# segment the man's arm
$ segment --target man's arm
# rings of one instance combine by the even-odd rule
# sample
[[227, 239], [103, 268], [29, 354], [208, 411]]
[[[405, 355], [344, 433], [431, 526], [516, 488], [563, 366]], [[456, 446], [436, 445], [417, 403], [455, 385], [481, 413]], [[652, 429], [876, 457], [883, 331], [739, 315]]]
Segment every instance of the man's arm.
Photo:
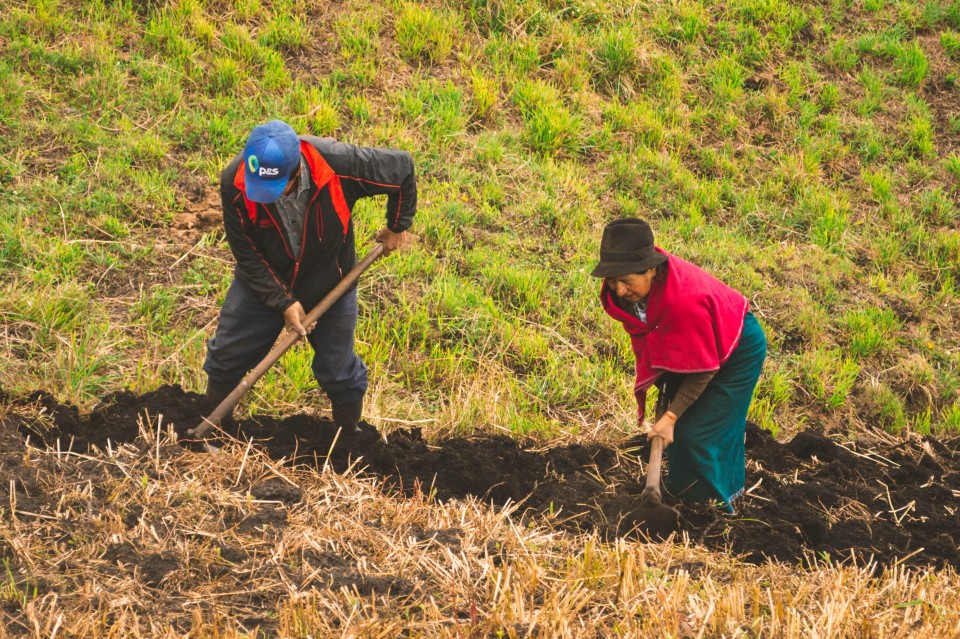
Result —
[[280, 275], [263, 256], [246, 229], [252, 223], [245, 217], [247, 213], [242, 195], [237, 188], [233, 186], [233, 177], [237, 169], [237, 162], [233, 162], [225, 170], [221, 179], [221, 199], [226, 237], [236, 260], [235, 273], [236, 277], [262, 300], [267, 306], [283, 311], [297, 300], [292, 292], [284, 283]]
[[407, 230], [412, 224], [417, 204], [417, 188], [413, 160], [408, 151], [362, 147], [336, 142], [329, 139], [309, 138], [321, 152], [339, 178], [346, 197], [351, 205], [358, 198], [387, 194], [386, 213], [386, 227], [390, 232], [397, 234]]

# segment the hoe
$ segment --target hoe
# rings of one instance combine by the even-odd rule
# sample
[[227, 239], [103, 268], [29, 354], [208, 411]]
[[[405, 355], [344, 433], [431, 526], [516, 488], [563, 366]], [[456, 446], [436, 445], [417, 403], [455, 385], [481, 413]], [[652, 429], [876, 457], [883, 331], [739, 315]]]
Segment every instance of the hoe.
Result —
[[[672, 507], [663, 503], [660, 487], [662, 457], [664, 446], [664, 440], [660, 437], [653, 437], [651, 444], [651, 451], [645, 487], [640, 498], [640, 507], [637, 512], [638, 528], [644, 531], [652, 538], [665, 539], [672, 533], [679, 530], [680, 522], [680, 516], [678, 511]], [[658, 419], [666, 409], [666, 394], [662, 389], [658, 397], [656, 415]]]
[[[302, 337], [294, 331], [287, 331], [274, 346], [265, 358], [242, 379], [235, 389], [197, 426], [187, 431], [188, 436], [203, 439], [213, 428], [217, 427], [222, 419], [231, 412], [244, 393], [252, 387], [292, 345]], [[383, 246], [378, 243], [368, 253], [307, 315], [303, 323], [308, 326], [316, 321], [345, 293], [353, 286], [361, 274], [382, 254]]]

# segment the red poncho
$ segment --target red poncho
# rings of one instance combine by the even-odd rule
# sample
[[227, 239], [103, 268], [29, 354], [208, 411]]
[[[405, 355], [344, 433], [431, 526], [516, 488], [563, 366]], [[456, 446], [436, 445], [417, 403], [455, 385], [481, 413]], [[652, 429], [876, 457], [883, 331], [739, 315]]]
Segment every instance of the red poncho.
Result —
[[636, 359], [635, 393], [638, 403], [639, 419], [643, 419], [647, 389], [665, 372], [692, 373], [715, 371], [729, 359], [739, 342], [749, 304], [744, 296], [696, 266], [656, 248], [668, 258], [665, 282], [658, 275], [647, 298], [647, 323], [620, 308], [613, 293], [604, 282], [601, 291], [601, 301], [606, 312], [622, 324], [630, 336]]

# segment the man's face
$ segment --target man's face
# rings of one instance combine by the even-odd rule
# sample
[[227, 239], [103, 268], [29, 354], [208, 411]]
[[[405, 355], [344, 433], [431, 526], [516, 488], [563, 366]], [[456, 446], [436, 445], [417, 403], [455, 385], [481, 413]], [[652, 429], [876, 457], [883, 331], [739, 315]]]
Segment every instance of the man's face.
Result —
[[646, 298], [650, 291], [652, 284], [652, 280], [656, 273], [656, 266], [641, 273], [636, 273], [606, 278], [606, 284], [617, 296], [626, 301], [633, 303], [638, 302]]

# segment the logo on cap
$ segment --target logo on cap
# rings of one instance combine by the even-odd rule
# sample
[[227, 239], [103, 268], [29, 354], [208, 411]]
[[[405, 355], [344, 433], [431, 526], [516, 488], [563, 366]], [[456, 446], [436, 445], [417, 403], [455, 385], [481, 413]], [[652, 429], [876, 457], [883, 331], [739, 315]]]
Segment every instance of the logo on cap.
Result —
[[248, 165], [250, 172], [259, 176], [275, 176], [279, 175], [279, 168], [274, 168], [260, 167], [259, 161], [255, 155], [251, 155], [248, 160]]

